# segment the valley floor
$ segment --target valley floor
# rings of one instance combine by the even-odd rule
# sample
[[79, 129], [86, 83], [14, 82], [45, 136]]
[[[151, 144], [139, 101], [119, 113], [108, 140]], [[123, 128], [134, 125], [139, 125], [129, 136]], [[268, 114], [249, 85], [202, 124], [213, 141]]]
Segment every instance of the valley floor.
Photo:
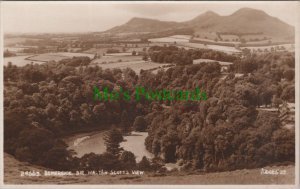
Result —
[[193, 185], [199, 185], [232, 184], [251, 184], [255, 185], [260, 184], [262, 185], [267, 184], [283, 184], [294, 185], [295, 181], [295, 167], [294, 165], [270, 167], [265, 167], [264, 170], [285, 170], [287, 174], [282, 175], [261, 174], [261, 169], [248, 169], [224, 172], [201, 174], [193, 174], [187, 175], [186, 173], [180, 172], [172, 173], [164, 175], [159, 175], [151, 173], [138, 176], [136, 175], [126, 175], [112, 176], [108, 175], [104, 176], [95, 175], [77, 176], [67, 176], [63, 177], [53, 176], [44, 176], [36, 177], [20, 176], [21, 171], [37, 171], [44, 172], [45, 168], [18, 161], [12, 156], [4, 153], [4, 184], [10, 185], [13, 184], [73, 184], [77, 185], [102, 184], [135, 184], [141, 185], [145, 184], [178, 185], [188, 184]]

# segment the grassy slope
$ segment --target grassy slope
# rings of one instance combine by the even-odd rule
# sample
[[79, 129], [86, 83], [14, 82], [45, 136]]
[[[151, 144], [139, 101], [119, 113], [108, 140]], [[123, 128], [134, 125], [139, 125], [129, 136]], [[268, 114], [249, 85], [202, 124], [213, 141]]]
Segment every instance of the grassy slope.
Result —
[[[203, 175], [187, 175], [183, 173], [173, 173], [168, 176], [150, 174], [146, 174], [141, 176], [128, 175], [110, 176], [84, 176], [78, 177], [74, 176], [60, 177], [47, 177], [43, 176], [39, 177], [20, 177], [20, 171], [31, 170], [39, 171], [42, 173], [45, 168], [32, 165], [22, 162], [20, 162], [8, 154], [4, 154], [4, 183], [7, 184], [179, 184], [202, 184], [200, 185], [209, 184], [292, 184], [294, 183], [294, 179], [295, 167], [291, 165], [288, 166], [272, 167], [272, 169], [285, 169], [288, 173], [285, 175], [274, 176], [270, 175], [260, 175], [260, 169], [240, 170], [229, 172], [210, 173]], [[271, 169], [269, 166], [265, 169]]]

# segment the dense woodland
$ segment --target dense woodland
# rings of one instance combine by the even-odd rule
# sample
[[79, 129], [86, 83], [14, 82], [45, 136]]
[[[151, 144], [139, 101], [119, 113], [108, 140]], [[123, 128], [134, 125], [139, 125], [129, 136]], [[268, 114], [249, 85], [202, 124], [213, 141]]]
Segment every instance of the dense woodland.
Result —
[[209, 49], [200, 49], [194, 50], [196, 49], [185, 50], [184, 48], [180, 48], [176, 46], [153, 46], [149, 48], [149, 54], [152, 61], [162, 63], [174, 63], [177, 65], [185, 65], [192, 64], [193, 60], [202, 58], [203, 59], [210, 59], [214, 60], [232, 62], [238, 59], [238, 57], [226, 54], [226, 53]]
[[[148, 71], [142, 71], [139, 76], [131, 69], [122, 70], [118, 69], [104, 70], [97, 66], [89, 66], [90, 59], [84, 57], [68, 59], [57, 62], [51, 62], [39, 65], [33, 64], [21, 67], [11, 64], [4, 67], [4, 152], [14, 155], [17, 159], [59, 170], [78, 170], [78, 166], [84, 170], [111, 169], [129, 169], [138, 168], [142, 170], [158, 170], [163, 162], [173, 162], [180, 161], [186, 170], [193, 170], [216, 171], [258, 167], [280, 162], [295, 162], [295, 131], [283, 128], [277, 113], [257, 110], [258, 106], [277, 107], [283, 102], [295, 102], [294, 54], [285, 52], [270, 53], [258, 55], [252, 54], [242, 58], [215, 52], [189, 51], [181, 49], [167, 50], [157, 48], [150, 51], [150, 57], [158, 56], [164, 57], [162, 62], [168, 62], [166, 58], [181, 52], [185, 56], [181, 56], [184, 63], [179, 63], [165, 71], [161, 69], [156, 75]], [[208, 94], [208, 100], [199, 102], [183, 101], [149, 101], [145, 99], [136, 102], [133, 97], [131, 101], [124, 100], [103, 102], [93, 100], [93, 90], [94, 85], [101, 89], [107, 87], [111, 90], [117, 90], [121, 87], [133, 95], [136, 86], [142, 86], [150, 90], [172, 89], [177, 90], [193, 90], [198, 86]], [[108, 130], [106, 140], [107, 153], [99, 155], [91, 153], [79, 158], [73, 157], [74, 152], [68, 150], [62, 138], [71, 133], [89, 130], [101, 130]], [[145, 142], [146, 148], [156, 156], [152, 161], [143, 158], [141, 162], [137, 163], [132, 153], [121, 149], [119, 144], [122, 140], [122, 133], [127, 133], [132, 130], [148, 131], [149, 135]], [[217, 63], [207, 63], [195, 65], [190, 63], [190, 59], [203, 58], [205, 53], [208, 59], [213, 57], [218, 60], [234, 62], [227, 77], [222, 79], [221, 66]], [[238, 77], [235, 73], [245, 74]]]

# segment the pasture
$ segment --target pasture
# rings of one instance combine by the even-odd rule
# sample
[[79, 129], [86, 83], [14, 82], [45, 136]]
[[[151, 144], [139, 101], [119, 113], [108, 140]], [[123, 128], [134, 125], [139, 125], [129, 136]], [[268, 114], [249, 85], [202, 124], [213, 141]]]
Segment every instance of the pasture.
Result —
[[223, 40], [224, 41], [228, 40], [229, 41], [234, 41], [239, 40], [239, 37], [236, 35], [222, 34], [220, 35]]
[[23, 43], [27, 40], [32, 40], [30, 41], [37, 40], [41, 40], [39, 39], [28, 38], [22, 37], [4, 37], [4, 47], [13, 46], [17, 44], [19, 44]]
[[45, 63], [40, 61], [35, 61], [27, 60], [28, 57], [30, 57], [30, 55], [24, 55], [22, 56], [6, 57], [5, 56], [3, 65], [7, 66], [10, 61], [13, 65], [20, 66], [25, 66], [27, 64], [32, 64], [30, 63], [39, 64]]
[[207, 48], [214, 50], [221, 51], [227, 53], [239, 53], [242, 52], [234, 47], [225, 46], [217, 45], [207, 45]]
[[214, 39], [218, 37], [216, 33], [214, 32], [197, 32], [196, 31], [195, 36], [197, 36], [197, 38], [201, 38], [214, 40]]
[[186, 35], [174, 35], [172, 36], [160, 38], [157, 38], [149, 39], [150, 42], [156, 42], [171, 43], [185, 42], [189, 42], [189, 41], [191, 37], [192, 36]]
[[61, 60], [64, 59], [75, 57], [86, 56], [90, 58], [91, 60], [94, 56], [94, 54], [80, 53], [62, 52], [58, 52], [60, 53], [49, 53], [41, 54], [33, 56], [27, 58], [27, 60], [34, 61], [47, 62], [52, 61], [56, 61], [56, 62]]
[[26, 66], [24, 65], [34, 63], [40, 64], [51, 61], [59, 61], [63, 59], [70, 58], [74, 57], [87, 56], [92, 59], [94, 56], [93, 54], [79, 53], [62, 52], [60, 53], [47, 53], [35, 55], [26, 55], [10, 57], [5, 57], [4, 60], [4, 65], [8, 65], [8, 62], [12, 62], [13, 65], [22, 66]]
[[194, 61], [193, 59], [193, 64], [200, 64], [206, 62], [217, 62], [222, 66], [227, 66], [233, 64], [232, 62], [228, 62], [220, 61], [209, 59], [195, 59]]
[[97, 65], [103, 69], [112, 69], [116, 68], [123, 69], [130, 68], [138, 74], [139, 74], [142, 69], [144, 70], [148, 70], [161, 68], [166, 65], [170, 65], [169, 64], [165, 64], [155, 63], [150, 61], [146, 61], [141, 60], [139, 61], [120, 62], [114, 63], [98, 64], [94, 64]]
[[142, 56], [122, 55], [117, 55], [113, 56], [103, 56], [100, 58], [96, 59], [92, 61], [92, 64], [104, 64], [108, 63], [125, 62], [136, 61], [140, 61], [142, 60]]
[[264, 46], [260, 46], [244, 47], [240, 48], [243, 49], [250, 49], [251, 51], [255, 50], [258, 51], [256, 50], [262, 51], [266, 50], [271, 51], [272, 48], [276, 49], [276, 47], [284, 47], [284, 49], [291, 52], [295, 51], [295, 45], [293, 44], [283, 44], [279, 45], [274, 45]]

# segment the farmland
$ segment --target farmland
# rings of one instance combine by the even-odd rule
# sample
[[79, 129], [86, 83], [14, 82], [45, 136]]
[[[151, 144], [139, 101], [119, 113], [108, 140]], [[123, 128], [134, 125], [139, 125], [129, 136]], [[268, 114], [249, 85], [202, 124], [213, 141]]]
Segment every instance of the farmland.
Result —
[[34, 55], [28, 55], [20, 56], [8, 57], [4, 58], [4, 65], [7, 65], [9, 61], [10, 63], [11, 61], [14, 65], [21, 66], [25, 66], [26, 64], [35, 63], [39, 64], [44, 63], [50, 61], [59, 61], [63, 59], [75, 57], [84, 56], [88, 56], [89, 58], [93, 58], [94, 56], [93, 54], [81, 53], [74, 53], [62, 52], [60, 53], [49, 53]]
[[233, 64], [232, 62], [217, 61], [216, 60], [206, 59], [195, 59], [194, 61], [193, 59], [193, 64], [198, 64], [206, 62], [218, 62], [221, 66], [225, 66]]
[[27, 64], [33, 63], [40, 64], [45, 63], [40, 61], [35, 61], [27, 60], [28, 57], [30, 57], [30, 55], [22, 55], [24, 56], [20, 56], [8, 57], [4, 58], [4, 63], [2, 63], [6, 66], [7, 66], [9, 62], [10, 62], [15, 65], [20, 66], [25, 66]]
[[160, 38], [157, 38], [149, 39], [149, 41], [154, 42], [159, 42], [172, 43], [177, 42], [175, 43], [182, 42], [189, 42], [189, 40], [191, 36], [187, 35], [174, 35], [172, 36]]
[[116, 68], [123, 69], [130, 68], [138, 74], [139, 74], [142, 69], [145, 70], [150, 70], [158, 68], [163, 68], [163, 66], [166, 66], [170, 64], [165, 64], [155, 63], [150, 61], [146, 61], [141, 60], [139, 61], [118, 62], [116, 63], [96, 64], [93, 65], [98, 65], [98, 66], [104, 69], [112, 69]]
[[8, 37], [6, 38], [5, 38], [4, 42], [4, 46], [14, 46], [12, 45], [23, 43], [27, 40], [36, 40], [34, 41], [40, 40], [36, 38], [36, 39], [29, 38], [23, 37]]
[[39, 61], [45, 62], [52, 61], [59, 61], [63, 59], [69, 58], [82, 56], [86, 56], [92, 59], [94, 56], [93, 54], [81, 53], [76, 53], [63, 52], [59, 53], [49, 53], [41, 54], [27, 58], [28, 60]]
[[295, 51], [295, 45], [293, 44], [284, 44], [280, 45], [276, 45], [262, 46], [261, 46], [245, 47], [241, 49], [247, 49], [245, 48], [252, 50], [252, 51], [255, 50], [262, 51], [266, 50], [271, 51], [272, 48], [276, 48], [275, 49], [279, 47], [284, 47], [284, 49], [291, 52]]
[[[136, 61], [140, 61], [142, 60], [142, 56], [121, 55], [122, 54], [120, 53], [116, 53], [115, 55], [111, 56], [103, 56], [100, 58], [96, 59], [92, 61], [92, 64], [103, 64], [108, 63], [123, 62]], [[120, 54], [120, 55], [116, 55], [119, 54]]]

